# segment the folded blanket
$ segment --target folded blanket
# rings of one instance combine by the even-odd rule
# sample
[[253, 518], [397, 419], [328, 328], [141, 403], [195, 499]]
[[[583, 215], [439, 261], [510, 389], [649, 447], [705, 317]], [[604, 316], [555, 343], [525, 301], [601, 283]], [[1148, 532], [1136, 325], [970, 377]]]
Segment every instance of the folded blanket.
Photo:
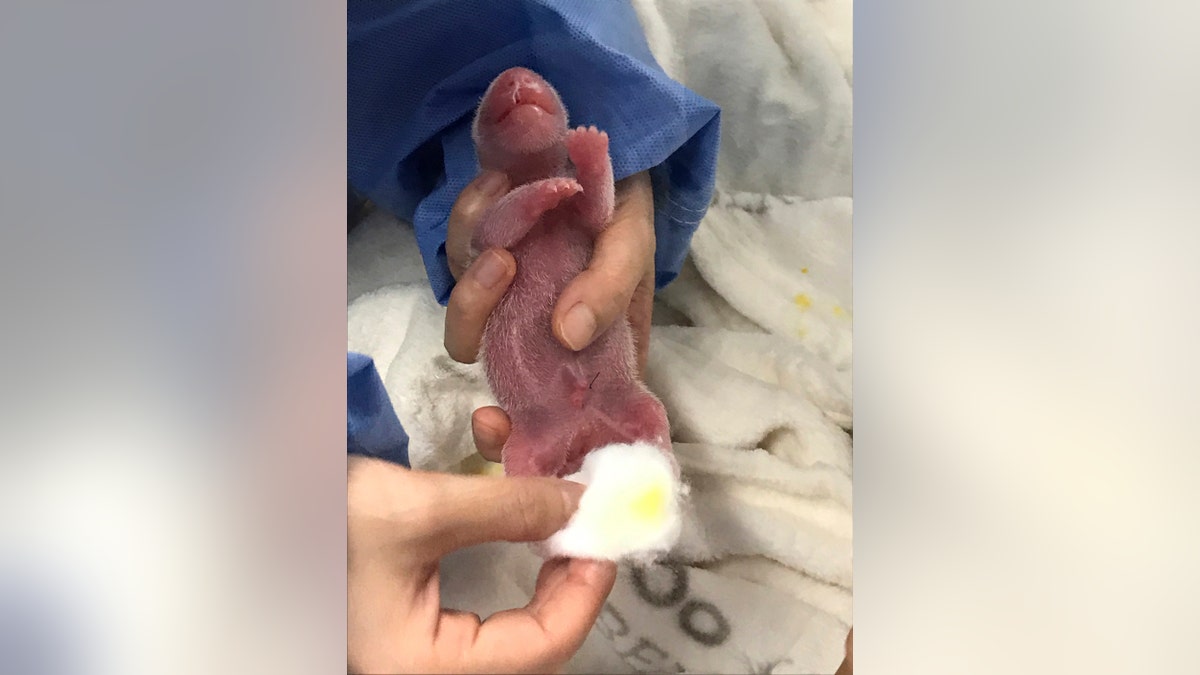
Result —
[[[663, 563], [644, 568], [623, 564], [615, 589], [585, 645], [569, 666], [570, 673], [669, 672], [824, 673], [836, 670], [852, 615], [852, 344], [850, 138], [850, 3], [844, 0], [633, 0], [653, 51], [668, 73], [722, 107], [722, 146], [716, 197], [696, 236], [680, 277], [657, 296], [646, 381], [668, 408], [676, 456], [691, 489], [680, 542]], [[442, 347], [444, 311], [432, 299], [409, 226], [376, 212], [350, 234], [349, 349], [372, 355], [410, 440], [409, 456], [415, 468], [449, 471], [490, 470], [470, 442], [470, 415], [476, 407], [494, 404], [480, 368], [452, 362]], [[541, 560], [526, 546], [495, 543], [458, 552], [442, 563], [443, 604], [486, 615], [528, 602]]]

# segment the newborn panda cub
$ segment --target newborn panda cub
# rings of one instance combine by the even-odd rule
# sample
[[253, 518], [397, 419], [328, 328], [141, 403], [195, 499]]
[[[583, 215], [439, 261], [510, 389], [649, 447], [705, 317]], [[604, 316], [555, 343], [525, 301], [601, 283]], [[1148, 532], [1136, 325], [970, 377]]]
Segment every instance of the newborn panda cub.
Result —
[[[554, 88], [539, 75], [521, 67], [501, 73], [488, 88], [477, 111], [472, 131], [481, 168], [506, 173], [513, 188], [484, 215], [472, 236], [472, 256], [494, 247], [509, 250], [517, 262], [516, 277], [486, 325], [481, 350], [488, 381], [496, 398], [511, 420], [511, 432], [501, 454], [507, 476], [561, 476], [589, 484], [578, 512], [561, 536], [575, 544], [558, 542], [572, 554], [590, 553], [590, 557], [615, 558], [634, 552], [670, 547], [678, 533], [678, 503], [682, 488], [673, 456], [666, 410], [638, 378], [635, 363], [634, 335], [623, 317], [578, 353], [562, 345], [552, 332], [552, 315], [557, 301], [568, 284], [588, 266], [596, 238], [610, 222], [614, 208], [614, 181], [607, 134], [592, 127], [569, 129], [566, 109]], [[572, 535], [584, 527], [586, 543]]]

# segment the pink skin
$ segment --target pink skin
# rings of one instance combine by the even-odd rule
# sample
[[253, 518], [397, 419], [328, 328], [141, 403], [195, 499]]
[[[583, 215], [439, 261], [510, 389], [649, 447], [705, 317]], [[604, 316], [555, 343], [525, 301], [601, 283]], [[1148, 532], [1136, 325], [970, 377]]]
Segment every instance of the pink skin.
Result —
[[633, 335], [627, 320], [619, 320], [581, 351], [575, 353], [559, 342], [551, 330], [554, 305], [568, 283], [585, 269], [591, 257], [595, 238], [610, 222], [615, 204], [613, 175], [606, 134], [593, 128], [568, 129], [566, 112], [556, 92], [546, 81], [528, 69], [514, 68], [501, 73], [484, 95], [472, 132], [482, 169], [506, 172], [514, 188], [483, 216], [471, 240], [474, 255], [490, 248], [509, 249], [517, 263], [517, 272], [506, 294], [491, 315], [484, 333], [481, 351], [490, 386], [513, 425], [501, 455], [506, 475], [563, 477], [577, 471], [588, 451], [613, 443], [649, 442], [671, 455], [668, 420], [663, 406], [637, 377]]

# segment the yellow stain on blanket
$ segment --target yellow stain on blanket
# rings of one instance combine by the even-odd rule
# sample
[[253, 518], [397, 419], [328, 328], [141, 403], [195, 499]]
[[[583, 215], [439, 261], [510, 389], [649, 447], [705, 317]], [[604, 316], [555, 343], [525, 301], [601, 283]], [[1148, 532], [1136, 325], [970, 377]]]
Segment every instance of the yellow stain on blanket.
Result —
[[801, 293], [795, 296], [793, 300], [796, 305], [802, 310], [806, 310], [812, 306], [812, 300], [807, 294]]
[[477, 453], [475, 453], [463, 461], [459, 467], [459, 473], [470, 475], [497, 476], [504, 476], [504, 469], [502, 464], [492, 462], [487, 460]]

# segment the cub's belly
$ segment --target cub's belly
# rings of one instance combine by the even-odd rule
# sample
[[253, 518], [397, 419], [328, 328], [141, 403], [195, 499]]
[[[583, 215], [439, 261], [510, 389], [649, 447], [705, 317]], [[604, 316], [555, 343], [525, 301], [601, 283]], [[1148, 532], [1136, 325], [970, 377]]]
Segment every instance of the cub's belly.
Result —
[[632, 382], [632, 336], [625, 322], [617, 323], [581, 352], [574, 352], [561, 344], [551, 330], [553, 306], [539, 307], [515, 288], [494, 312], [485, 332], [484, 357], [489, 383], [500, 404], [512, 415], [521, 410], [552, 409], [565, 414], [583, 408], [589, 392]]

